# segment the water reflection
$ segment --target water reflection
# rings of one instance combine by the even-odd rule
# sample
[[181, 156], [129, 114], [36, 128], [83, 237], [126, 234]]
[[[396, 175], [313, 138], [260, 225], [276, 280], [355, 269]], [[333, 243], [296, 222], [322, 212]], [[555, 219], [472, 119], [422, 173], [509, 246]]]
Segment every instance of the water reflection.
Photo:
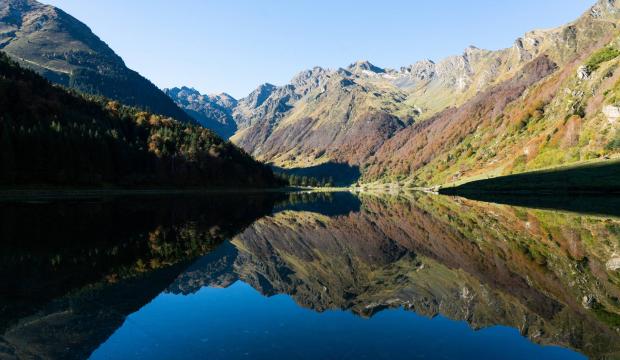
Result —
[[0, 358], [41, 358], [58, 359], [70, 358], [85, 359], [122, 324], [126, 315], [138, 310], [166, 288], [192, 261], [213, 249], [260, 217], [269, 213], [280, 197], [261, 195], [243, 196], [216, 196], [138, 197], [16, 203], [0, 203], [0, 332]]
[[[413, 357], [512, 358], [528, 357], [567, 358], [576, 355], [566, 350], [534, 344], [559, 345], [596, 358], [617, 355], [620, 349], [620, 248], [620, 220], [614, 217], [508, 206], [463, 199], [419, 194], [381, 195], [326, 194], [197, 199], [120, 200], [87, 204], [53, 204], [43, 220], [30, 220], [29, 207], [42, 211], [40, 205], [6, 205], [3, 209], [3, 224], [13, 224], [3, 250], [3, 304], [4, 334], [0, 347], [2, 353], [56, 358], [67, 357], [83, 358], [96, 349], [95, 358], [153, 357], [166, 358], [272, 358], [276, 355], [294, 358], [409, 358]], [[40, 227], [51, 227], [54, 241], [48, 246]]]

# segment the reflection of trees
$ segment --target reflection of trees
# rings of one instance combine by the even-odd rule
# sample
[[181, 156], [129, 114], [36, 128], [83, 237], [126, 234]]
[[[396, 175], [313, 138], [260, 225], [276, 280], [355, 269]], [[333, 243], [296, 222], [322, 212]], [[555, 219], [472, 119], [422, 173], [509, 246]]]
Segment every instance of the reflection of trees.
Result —
[[0, 256], [0, 279], [2, 296], [0, 318], [4, 327], [8, 327], [20, 317], [31, 313], [51, 300], [92, 283], [108, 284], [148, 275], [152, 271], [184, 264], [208, 252], [243, 229], [257, 218], [270, 212], [279, 195], [262, 196], [256, 195], [213, 196], [117, 199], [95, 201], [62, 201], [43, 204], [0, 204], [0, 226], [3, 241]]

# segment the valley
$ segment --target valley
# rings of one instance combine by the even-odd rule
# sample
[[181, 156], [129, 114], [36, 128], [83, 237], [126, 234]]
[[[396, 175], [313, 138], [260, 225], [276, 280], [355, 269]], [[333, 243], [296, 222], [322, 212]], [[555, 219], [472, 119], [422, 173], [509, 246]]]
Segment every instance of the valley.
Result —
[[[298, 359], [620, 359], [620, 0], [594, 0], [590, 8], [564, 0], [504, 2], [473, 1], [444, 4], [398, 0], [350, 3], [322, 0], [281, 2], [70, 0], [0, 0], [0, 359]], [[481, 32], [494, 33], [485, 39], [490, 50], [464, 44]], [[549, 17], [554, 27], [516, 34]], [[378, 57], [377, 63], [354, 58]]]

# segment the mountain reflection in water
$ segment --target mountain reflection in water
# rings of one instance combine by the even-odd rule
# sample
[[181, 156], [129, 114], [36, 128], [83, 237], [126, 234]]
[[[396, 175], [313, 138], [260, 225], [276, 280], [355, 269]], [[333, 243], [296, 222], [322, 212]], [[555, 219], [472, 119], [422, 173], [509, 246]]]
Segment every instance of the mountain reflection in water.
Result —
[[182, 198], [128, 198], [34, 204], [2, 204], [2, 285], [0, 358], [129, 358], [197, 358], [224, 359], [247, 358], [353, 359], [360, 358], [580, 358], [579, 352], [594, 359], [620, 355], [620, 220], [612, 215], [585, 215], [574, 212], [519, 207], [417, 193], [383, 196], [320, 193], [302, 194], [225, 195]]

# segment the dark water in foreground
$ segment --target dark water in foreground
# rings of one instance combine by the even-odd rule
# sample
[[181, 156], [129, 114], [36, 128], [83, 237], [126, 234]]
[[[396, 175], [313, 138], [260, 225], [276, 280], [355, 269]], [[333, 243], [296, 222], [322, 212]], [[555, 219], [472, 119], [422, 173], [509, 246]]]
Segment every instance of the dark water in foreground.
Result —
[[114, 198], [0, 203], [0, 358], [187, 359], [538, 359], [615, 358], [620, 354], [620, 220], [608, 207], [598, 212], [589, 203], [587, 214], [562, 210], [544, 210], [415, 193], [383, 196], [338, 194], [276, 194]]

